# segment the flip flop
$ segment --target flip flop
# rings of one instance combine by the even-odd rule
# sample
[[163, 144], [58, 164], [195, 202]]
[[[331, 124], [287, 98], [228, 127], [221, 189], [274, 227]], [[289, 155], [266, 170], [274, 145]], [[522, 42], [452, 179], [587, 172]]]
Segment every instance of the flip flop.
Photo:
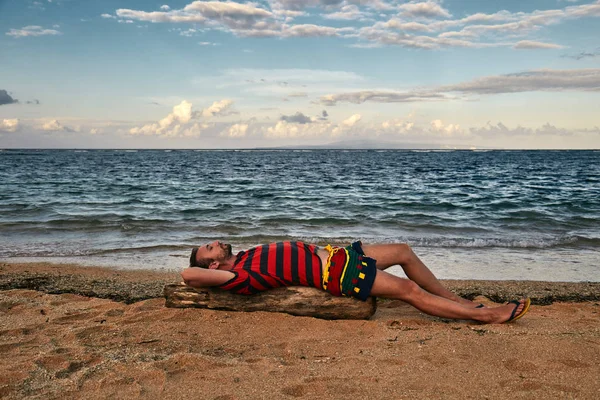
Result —
[[515, 304], [515, 307], [510, 317], [506, 322], [507, 323], [515, 321], [522, 317], [527, 313], [529, 309], [531, 304], [531, 300], [528, 298], [524, 300], [523, 307], [523, 308], [519, 314], [515, 314], [518, 308], [521, 303], [520, 301], [516, 300], [509, 302], [509, 304]]

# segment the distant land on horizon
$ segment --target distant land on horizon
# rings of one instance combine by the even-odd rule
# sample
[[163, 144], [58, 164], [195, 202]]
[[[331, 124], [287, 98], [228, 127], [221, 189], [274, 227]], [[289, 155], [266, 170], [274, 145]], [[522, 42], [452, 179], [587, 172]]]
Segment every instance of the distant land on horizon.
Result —
[[347, 140], [318, 145], [301, 145], [279, 146], [278, 149], [353, 149], [357, 150], [362, 149], [367, 150], [371, 149], [384, 150], [464, 150], [484, 149], [487, 150], [503, 150], [500, 148], [465, 145], [445, 145], [433, 143], [410, 143], [388, 142], [377, 142], [366, 140]]

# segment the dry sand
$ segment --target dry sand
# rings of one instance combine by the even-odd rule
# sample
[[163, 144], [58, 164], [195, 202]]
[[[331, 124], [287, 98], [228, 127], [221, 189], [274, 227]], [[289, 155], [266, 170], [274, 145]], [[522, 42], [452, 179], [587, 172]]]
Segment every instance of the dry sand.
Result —
[[265, 312], [246, 313], [193, 309], [166, 309], [160, 294], [164, 283], [179, 282], [178, 274], [141, 271], [131, 272], [46, 264], [0, 264], [0, 398], [5, 399], [103, 398], [193, 399], [347, 399], [448, 398], [557, 398], [600, 399], [600, 284], [582, 284], [451, 281], [447, 285], [467, 297], [486, 294], [477, 298], [486, 304], [522, 294], [532, 295], [535, 304], [525, 318], [508, 325], [485, 325], [429, 317], [398, 301], [380, 302], [375, 316], [369, 321], [330, 321]]

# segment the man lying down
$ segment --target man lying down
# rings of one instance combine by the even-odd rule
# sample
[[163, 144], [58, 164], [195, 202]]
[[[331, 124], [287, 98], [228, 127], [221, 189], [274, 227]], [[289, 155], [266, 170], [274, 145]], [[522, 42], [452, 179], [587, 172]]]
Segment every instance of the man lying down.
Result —
[[[530, 299], [515, 300], [499, 307], [486, 307], [458, 296], [444, 287], [407, 244], [381, 244], [363, 245], [359, 240], [346, 247], [334, 247], [330, 245], [323, 248], [308, 243], [287, 241], [258, 246], [233, 255], [232, 245], [217, 241], [192, 249], [189, 267], [181, 273], [186, 284], [193, 287], [214, 287], [234, 293], [248, 295], [282, 286], [310, 286], [326, 291], [335, 296], [351, 296], [364, 301], [370, 296], [401, 300], [430, 315], [443, 318], [472, 320], [492, 324], [511, 322], [521, 318], [530, 308]], [[409, 279], [401, 278], [384, 271], [392, 265], [400, 265]]]

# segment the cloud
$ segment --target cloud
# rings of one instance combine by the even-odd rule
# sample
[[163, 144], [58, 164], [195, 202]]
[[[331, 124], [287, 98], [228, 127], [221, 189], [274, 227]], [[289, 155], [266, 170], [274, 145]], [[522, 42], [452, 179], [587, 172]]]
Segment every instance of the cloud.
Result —
[[338, 36], [340, 29], [330, 27], [320, 26], [312, 24], [304, 24], [300, 25], [296, 25], [289, 27], [285, 26], [281, 34], [286, 37], [319, 37]]
[[404, 31], [413, 31], [432, 32], [433, 30], [428, 25], [414, 21], [406, 22], [395, 19], [392, 19], [382, 25], [387, 28], [396, 29]]
[[100, 15], [102, 16], [100, 17], [107, 19], [116, 19], [117, 17], [110, 14], [105, 13]]
[[283, 115], [280, 119], [281, 121], [285, 121], [289, 123], [292, 123], [305, 124], [313, 122], [311, 118], [305, 115], [300, 112], [296, 112], [294, 115], [290, 115], [290, 116]]
[[300, 129], [297, 124], [290, 124], [285, 121], [279, 121], [275, 126], [269, 127], [265, 133], [265, 137], [270, 138], [279, 138], [296, 137], [300, 131]]
[[597, 127], [593, 129], [570, 129], [557, 127], [549, 123], [543, 125], [539, 127], [530, 128], [521, 126], [511, 128], [501, 122], [489, 123], [482, 127], [473, 127], [466, 129], [455, 123], [447, 123], [439, 119], [434, 119], [427, 125], [418, 125], [410, 120], [410, 114], [406, 120], [400, 119], [385, 121], [379, 126], [368, 126], [365, 131], [374, 136], [386, 135], [389, 139], [399, 135], [405, 138], [420, 140], [436, 140], [447, 141], [451, 139], [458, 143], [468, 140], [472, 142], [478, 138], [485, 138], [488, 142], [495, 139], [512, 141], [514, 137], [547, 138], [572, 137], [578, 135], [600, 135], [600, 129]]
[[380, 126], [369, 127], [367, 131], [376, 136], [384, 135], [391, 138], [402, 136], [400, 137], [420, 140], [425, 139], [429, 140], [461, 139], [472, 136], [469, 131], [462, 129], [460, 125], [455, 123], [446, 123], [439, 119], [433, 119], [428, 124], [420, 125], [411, 120], [415, 116], [411, 113], [405, 119], [396, 119], [384, 121]]
[[240, 123], [232, 125], [228, 130], [227, 130], [222, 133], [221, 136], [225, 136], [231, 138], [241, 138], [246, 136], [249, 125], [247, 124], [238, 124]]
[[149, 12], [129, 9], [117, 9], [115, 13], [118, 17], [130, 20], [146, 21], [156, 23], [182, 23], [203, 25], [207, 29], [228, 30], [235, 35], [245, 37], [316, 37], [337, 36], [349, 31], [352, 28], [336, 28], [311, 24], [287, 25], [293, 18], [305, 14], [297, 11], [277, 9], [269, 10], [260, 6], [256, 3], [246, 3], [206, 1], [195, 1], [178, 10], [166, 10]]
[[458, 99], [453, 93], [459, 93], [469, 95], [483, 95], [526, 92], [545, 91], [554, 92], [569, 91], [600, 92], [600, 69], [591, 69], [557, 70], [535, 70], [503, 75], [484, 77], [461, 83], [436, 87], [426, 90], [400, 92], [382, 91], [360, 91], [325, 95], [320, 98], [321, 103], [328, 106], [333, 106], [340, 102], [359, 104], [366, 102], [391, 103], [400, 102], [413, 102], [451, 100]]
[[[179, 9], [172, 9], [164, 4], [156, 11], [146, 11], [130, 9], [117, 9], [114, 14], [125, 21], [146, 21], [156, 23], [183, 24], [194, 24], [194, 29], [224, 31], [240, 37], [271, 38], [314, 37], [341, 37], [356, 41], [348, 46], [366, 48], [384, 46], [398, 46], [417, 49], [434, 50], [457, 47], [464, 48], [503, 47], [512, 46], [516, 49], [561, 48], [554, 44], [531, 40], [523, 36], [539, 31], [544, 27], [575, 19], [600, 17], [600, 1], [587, 4], [569, 5], [562, 8], [513, 13], [505, 10], [489, 13], [474, 13], [457, 19], [442, 5], [442, 1], [412, 1], [401, 4], [376, 0], [272, 0], [264, 2], [194, 1]], [[325, 20], [336, 20], [335, 27], [311, 24], [297, 24], [294, 19], [308, 15], [317, 16]], [[355, 21], [362, 21], [375, 20], [374, 25], [357, 28]], [[523, 37], [515, 46], [514, 37]], [[114, 18], [109, 14], [102, 14], [108, 18]]]
[[233, 111], [232, 112], [231, 108], [233, 101], [226, 99], [220, 101], [216, 101], [209, 107], [205, 109], [201, 112], [201, 115], [208, 118], [216, 116], [225, 116], [237, 113]]
[[[483, 126], [472, 125], [464, 127], [456, 121], [448, 120], [431, 116], [425, 120], [421, 114], [418, 121], [414, 121], [415, 114], [411, 113], [400, 119], [382, 120], [376, 117], [367, 121], [362, 114], [351, 115], [338, 122], [325, 121], [315, 118], [311, 124], [302, 124], [279, 120], [269, 125], [261, 123], [251, 124], [247, 122], [237, 124], [250, 126], [245, 130], [245, 136], [237, 136], [235, 125], [228, 125], [218, 130], [220, 137], [251, 137], [256, 140], [267, 139], [261, 145], [299, 144], [306, 143], [306, 139], [326, 143], [330, 140], [360, 139], [371, 140], [375, 139], [392, 142], [424, 143], [466, 146], [488, 146], [515, 147], [514, 137], [519, 137], [523, 146], [530, 148], [544, 142], [544, 147], [552, 146], [558, 147], [567, 145], [572, 142], [575, 147], [596, 142], [600, 137], [600, 128], [596, 127], [589, 129], [558, 127], [550, 123], [526, 128], [521, 126], [509, 128], [500, 122]], [[233, 134], [229, 134], [233, 128]]]
[[356, 104], [360, 104], [368, 101], [370, 102], [385, 103], [408, 102], [413, 102], [450, 99], [445, 94], [439, 93], [421, 91], [401, 92], [382, 91], [366, 90], [368, 91], [363, 91], [326, 95], [321, 97], [320, 102], [325, 105], [330, 106], [334, 106], [339, 102], [347, 102]]
[[348, 21], [365, 19], [365, 18], [372, 14], [370, 13], [366, 13], [362, 11], [355, 5], [343, 5], [339, 11], [332, 13], [323, 15], [323, 18], [327, 19], [340, 20], [348, 20]]
[[191, 118], [191, 112], [192, 104], [184, 100], [178, 105], [173, 107], [173, 112], [169, 115], [172, 116], [173, 121], [177, 121], [186, 124]]
[[6, 90], [4, 90], [0, 89], [0, 106], [3, 105], [13, 104], [18, 103], [18, 100], [11, 97]]
[[250, 29], [259, 21], [266, 18], [272, 18], [273, 14], [269, 11], [259, 7], [252, 3], [243, 4], [232, 2], [216, 2], [194, 1], [180, 10], [166, 10], [153, 12], [149, 12], [127, 9], [116, 9], [116, 15], [122, 18], [159, 23], [193, 23], [206, 24], [214, 26], [219, 25], [225, 26], [231, 29]]
[[58, 35], [63, 34], [59, 31], [54, 29], [45, 29], [40, 26], [31, 26], [27, 26], [20, 29], [9, 29], [11, 30], [5, 34], [16, 38], [34, 36], [32, 37], [51, 35]]
[[74, 132], [78, 130], [73, 128], [72, 128], [62, 125], [58, 120], [54, 119], [47, 122], [42, 125], [41, 129], [44, 131], [57, 131], [70, 132]]
[[430, 122], [431, 127], [431, 131], [439, 133], [445, 136], [453, 136], [457, 134], [462, 132], [460, 126], [457, 124], [444, 124], [441, 120], [437, 119]]
[[0, 132], [14, 132], [18, 130], [19, 128], [20, 121], [17, 119], [4, 119], [0, 121]]
[[180, 33], [181, 36], [190, 37], [194, 36], [195, 33], [199, 31], [198, 30], [191, 28], [187, 30], [181, 30]]
[[46, 10], [42, 2], [38, 1], [32, 1], [28, 8], [41, 11], [45, 11]]
[[200, 14], [188, 14], [178, 11], [162, 12], [149, 12], [127, 9], [117, 9], [116, 13], [118, 17], [141, 21], [156, 23], [203, 23], [208, 20]]
[[[296, 139], [313, 138], [324, 141], [329, 138], [339, 139], [344, 138], [363, 138], [368, 139], [381, 138], [385, 140], [396, 141], [401, 140], [410, 142], [429, 143], [440, 143], [469, 145], [487, 143], [495, 143], [504, 146], [512, 142], [514, 137], [521, 137], [525, 139], [531, 139], [525, 147], [535, 146], [536, 140], [539, 146], [539, 140], [549, 140], [559, 146], [561, 138], [577, 138], [588, 142], [592, 139], [600, 138], [600, 128], [596, 127], [589, 129], [578, 129], [557, 127], [549, 123], [536, 127], [525, 127], [519, 126], [511, 128], [500, 122], [483, 126], [476, 126], [464, 128], [454, 121], [446, 121], [439, 118], [432, 118], [426, 121], [417, 122], [413, 121], [414, 114], [412, 113], [401, 119], [394, 119], [382, 121], [378, 119], [364, 121], [361, 114], [355, 114], [338, 123], [316, 120], [309, 124], [299, 124], [281, 120], [273, 125], [256, 129], [255, 132], [268, 139], [288, 140], [288, 144]], [[228, 136], [226, 129], [221, 136]]]
[[414, 35], [403, 32], [395, 32], [384, 29], [382, 24], [378, 27], [367, 27], [359, 29], [358, 37], [369, 42], [380, 45], [391, 45], [417, 49], [432, 50], [449, 47], [459, 47], [474, 48], [491, 46], [488, 44], [475, 42], [471, 40], [459, 39], [440, 35], [438, 36]]
[[306, 15], [302, 10], [313, 8], [320, 8], [328, 12], [339, 10], [343, 10], [349, 6], [359, 6], [374, 10], [383, 11], [392, 11], [396, 10], [396, 6], [383, 0], [300, 0], [269, 0], [273, 12], [279, 15], [286, 15], [285, 13], [295, 12], [301, 15]]
[[591, 52], [589, 52], [583, 51], [578, 54], [572, 55], [564, 55], [560, 57], [567, 58], [571, 58], [577, 60], [579, 60], [587, 58], [594, 58], [600, 56], [600, 48], [595, 51]]
[[590, 130], [585, 129], [583, 130], [559, 128], [547, 123], [540, 127], [536, 128], [529, 128], [520, 126], [520, 125], [514, 128], [510, 128], [501, 122], [499, 122], [495, 125], [490, 123], [483, 127], [477, 127], [469, 129], [471, 134], [481, 136], [491, 136], [495, 137], [500, 136], [508, 137], [517, 136], [538, 136], [542, 135], [549, 136], [572, 136], [579, 133], [585, 133], [600, 134], [600, 130], [597, 128]]
[[600, 91], [600, 69], [589, 69], [557, 70], [543, 69], [503, 75], [479, 78], [474, 80], [454, 85], [449, 85], [440, 87], [436, 90], [444, 92], [460, 92], [470, 94], [488, 94], [511, 93], [537, 91]]
[[524, 41], [520, 41], [513, 46], [514, 49], [560, 49], [564, 48], [564, 46], [556, 44], [533, 41], [527, 40], [522, 40]]
[[296, 11], [303, 10], [307, 8], [322, 7], [332, 7], [341, 4], [343, 0], [271, 0], [270, 3], [274, 9], [285, 10], [289, 10]]
[[134, 135], [153, 135], [167, 137], [185, 136], [190, 137], [199, 136], [202, 132], [211, 126], [205, 122], [194, 122], [199, 118], [209, 119], [213, 117], [235, 114], [236, 112], [231, 110], [232, 100], [227, 100], [216, 101], [210, 106], [201, 111], [192, 111], [192, 103], [184, 100], [178, 105], [174, 106], [171, 113], [156, 123], [147, 124], [140, 127], [136, 127], [129, 129], [129, 134]]
[[210, 127], [212, 125], [205, 123], [201, 123], [197, 122], [182, 131], [181, 136], [188, 137], [197, 137], [201, 135], [203, 131], [204, 131]]
[[155, 135], [176, 136], [179, 134], [183, 124], [187, 124], [192, 118], [192, 104], [184, 100], [180, 104], [173, 107], [173, 111], [157, 123], [147, 124], [141, 127], [130, 128], [129, 133], [133, 135]]
[[401, 11], [400, 15], [404, 17], [411, 18], [449, 18], [452, 16], [447, 9], [445, 9], [440, 5], [433, 1], [428, 1], [426, 2], [413, 2], [405, 4], [400, 5], [399, 8]]
[[411, 121], [407, 121], [399, 119], [389, 120], [385, 121], [381, 124], [381, 128], [386, 132], [390, 132], [395, 134], [399, 133], [403, 134], [407, 133], [411, 131], [415, 125], [415, 123]]
[[355, 114], [343, 121], [339, 124], [335, 126], [331, 130], [331, 137], [338, 137], [346, 133], [362, 119], [362, 116], [359, 114]]
[[342, 125], [348, 127], [352, 127], [362, 119], [362, 116], [359, 114], [355, 114], [350, 117], [342, 122]]
[[318, 137], [329, 136], [331, 131], [331, 125], [328, 123], [316, 123], [306, 124], [290, 123], [281, 119], [273, 126], [267, 127], [263, 134], [264, 137], [271, 139], [287, 139], [311, 137]]
[[206, 17], [217, 18], [235, 18], [239, 19], [250, 18], [261, 18], [273, 16], [271, 12], [262, 8], [256, 6], [256, 3], [247, 3], [245, 4], [232, 2], [200, 1], [194, 1], [184, 7], [183, 11], [193, 11], [201, 13]]
[[[529, 13], [523, 12], [512, 13], [507, 11], [501, 11], [490, 14], [480, 13], [471, 14], [459, 19], [452, 19], [449, 12], [435, 1], [407, 3], [399, 6], [402, 12], [388, 21], [379, 21], [369, 27], [364, 27], [360, 29], [358, 37], [365, 41], [381, 45], [391, 45], [432, 50], [450, 47], [475, 47], [508, 46], [506, 39], [522, 36], [539, 30], [543, 27], [561, 23], [565, 21], [581, 18], [600, 17], [600, 1], [590, 4], [570, 6], [562, 9], [538, 10]], [[525, 41], [515, 49], [528, 48], [535, 45]], [[427, 35], [410, 35], [405, 32], [425, 32]], [[461, 40], [445, 40], [459, 37]], [[555, 48], [549, 45], [543, 48]], [[543, 44], [538, 46], [534, 48], [542, 48]], [[393, 32], [398, 29], [402, 32]]]

